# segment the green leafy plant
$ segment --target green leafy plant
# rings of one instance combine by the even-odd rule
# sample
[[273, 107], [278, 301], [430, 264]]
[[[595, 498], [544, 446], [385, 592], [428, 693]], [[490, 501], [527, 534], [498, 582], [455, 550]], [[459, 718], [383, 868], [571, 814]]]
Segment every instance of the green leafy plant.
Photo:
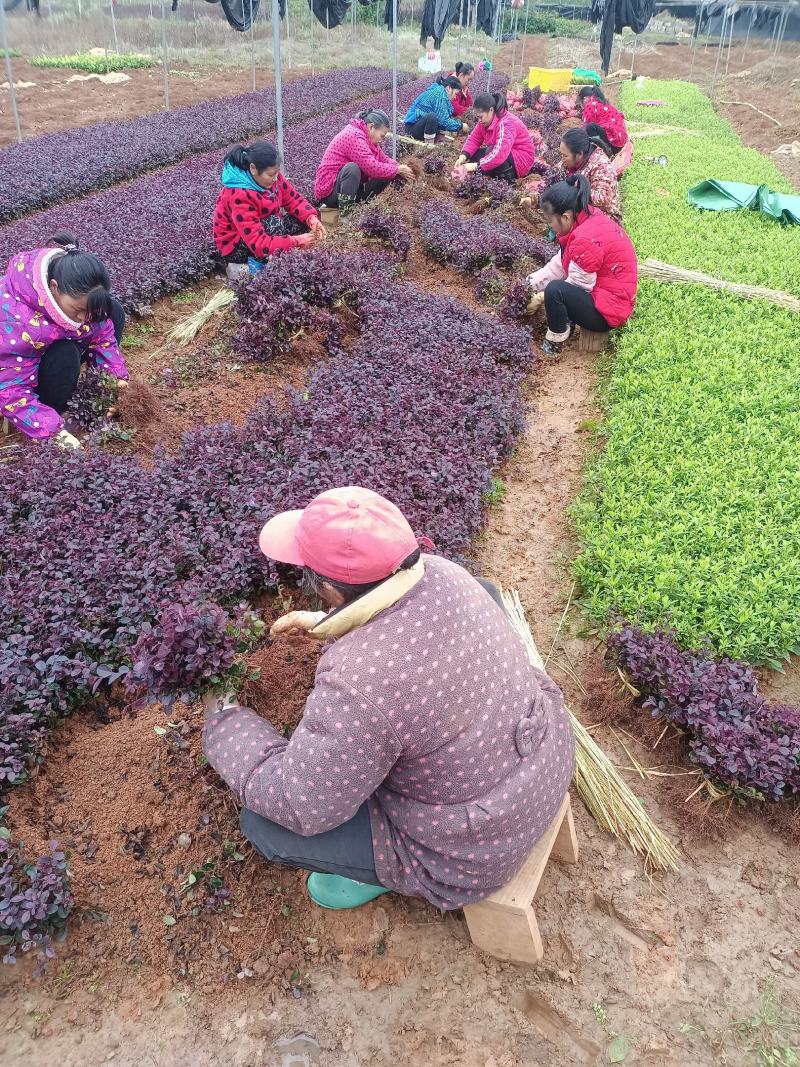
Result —
[[110, 71], [114, 72], [132, 69], [148, 68], [156, 65], [156, 60], [149, 56], [138, 54], [126, 54], [109, 53], [105, 55], [95, 55], [87, 53], [80, 54], [49, 56], [33, 56], [30, 61], [32, 66], [47, 68], [65, 68], [82, 70], [91, 73], [103, 74]]

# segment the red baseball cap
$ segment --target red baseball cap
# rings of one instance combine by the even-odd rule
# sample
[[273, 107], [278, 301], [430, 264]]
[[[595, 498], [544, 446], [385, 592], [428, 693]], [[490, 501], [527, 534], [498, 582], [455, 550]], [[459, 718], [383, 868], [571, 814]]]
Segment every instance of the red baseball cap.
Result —
[[395, 572], [401, 563], [419, 547], [417, 538], [401, 511], [387, 499], [368, 489], [351, 486], [329, 490], [314, 498], [305, 509], [280, 513], [265, 524], [259, 536], [260, 549], [269, 558], [291, 565], [308, 567], [324, 577], [351, 584], [366, 584], [382, 580]]

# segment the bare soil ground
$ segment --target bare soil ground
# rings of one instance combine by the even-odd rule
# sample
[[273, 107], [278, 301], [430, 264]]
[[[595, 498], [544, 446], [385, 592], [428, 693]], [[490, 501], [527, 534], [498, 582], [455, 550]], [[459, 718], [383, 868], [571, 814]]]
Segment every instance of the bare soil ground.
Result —
[[[238, 837], [233, 806], [197, 756], [198, 719], [190, 709], [173, 708], [167, 735], [153, 732], [168, 717], [156, 707], [132, 717], [113, 710], [106, 726], [88, 713], [69, 722], [55, 739], [41, 776], [15, 798], [18, 824], [33, 846], [55, 832], [74, 842], [76, 886], [83, 912], [43, 982], [32, 979], [29, 962], [0, 970], [0, 1065], [131, 1065], [281, 1065], [287, 1061], [279, 1039], [305, 1032], [321, 1046], [304, 1045], [310, 1061], [336, 1067], [399, 1063], [422, 1067], [556, 1067], [605, 1063], [614, 1034], [630, 1039], [626, 1065], [761, 1067], [770, 1048], [798, 1043], [795, 1035], [740, 1022], [754, 1019], [770, 990], [785, 1000], [784, 1020], [800, 1010], [798, 809], [770, 821], [755, 807], [739, 811], [723, 801], [712, 807], [694, 791], [699, 780], [685, 760], [680, 739], [666, 735], [631, 704], [573, 606], [568, 564], [576, 549], [566, 510], [580, 488], [585, 462], [595, 445], [588, 428], [600, 415], [595, 402], [598, 360], [572, 348], [555, 363], [538, 362], [528, 385], [528, 426], [503, 474], [506, 494], [492, 510], [478, 550], [483, 573], [520, 592], [538, 644], [574, 709], [623, 768], [636, 760], [673, 778], [625, 773], [653, 815], [682, 847], [682, 867], [676, 875], [647, 877], [640, 861], [598, 829], [576, 797], [574, 804], [582, 856], [578, 869], [550, 868], [541, 886], [537, 905], [546, 957], [536, 969], [496, 963], [472, 947], [459, 914], [441, 916], [423, 902], [389, 896], [353, 913], [325, 913], [307, 904], [300, 876], [263, 863]], [[227, 325], [216, 322], [187, 353], [186, 381], [167, 394], [157, 380], [173, 356], [151, 354], [186, 305], [168, 300], [157, 306], [151, 334], [127, 353], [170, 414], [149, 425], [154, 438], [190, 424], [194, 375], [230, 389], [231, 406], [278, 387], [281, 378], [254, 382], [231, 367], [221, 345]], [[273, 660], [259, 663], [275, 685], [255, 687], [248, 699], [277, 725], [292, 725], [313, 669], [313, 655], [300, 644], [291, 649], [290, 675]], [[181, 882], [187, 869], [211, 859], [233, 895], [228, 905], [193, 916]], [[412, 282], [473, 302], [470, 283], [424, 259], [415, 247], [408, 268]], [[303, 350], [291, 353], [280, 373], [297, 382], [317, 357]], [[210, 284], [194, 290], [189, 310], [214, 290]], [[293, 684], [286, 701], [282, 679]]]

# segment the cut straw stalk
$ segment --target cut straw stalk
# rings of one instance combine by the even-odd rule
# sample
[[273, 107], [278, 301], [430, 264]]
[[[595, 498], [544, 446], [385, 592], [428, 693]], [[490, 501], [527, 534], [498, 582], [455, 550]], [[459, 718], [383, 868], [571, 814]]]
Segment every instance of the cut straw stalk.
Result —
[[800, 299], [787, 293], [766, 288], [730, 282], [698, 271], [682, 268], [653, 259], [648, 259], [639, 263], [639, 274], [664, 283], [693, 283], [728, 292], [753, 300], [763, 299], [800, 315]]
[[167, 334], [167, 339], [185, 346], [193, 341], [201, 329], [210, 319], [214, 314], [230, 305], [237, 298], [234, 290], [224, 286], [202, 307], [184, 319], [178, 322]]
[[[621, 777], [612, 763], [574, 714], [567, 708], [574, 729], [576, 744], [576, 769], [574, 779], [578, 794], [600, 827], [626, 842], [635, 853], [643, 855], [648, 870], [677, 870], [679, 854], [674, 844], [653, 822], [642, 804]], [[525, 643], [531, 663], [539, 670], [544, 671], [544, 664], [532, 637], [518, 593], [514, 590], [503, 591], [503, 598], [510, 621]]]

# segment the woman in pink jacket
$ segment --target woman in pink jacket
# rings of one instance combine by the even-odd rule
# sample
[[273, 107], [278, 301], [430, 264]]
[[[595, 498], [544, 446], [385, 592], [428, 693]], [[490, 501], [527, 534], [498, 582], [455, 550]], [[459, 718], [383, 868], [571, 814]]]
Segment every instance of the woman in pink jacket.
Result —
[[325, 151], [316, 174], [314, 196], [317, 204], [338, 209], [345, 215], [355, 204], [379, 194], [398, 175], [407, 180], [413, 180], [414, 174], [406, 164], [399, 164], [383, 152], [381, 145], [390, 132], [390, 121], [386, 113], [379, 109], [370, 109], [361, 113], [336, 135]]
[[62, 416], [76, 388], [82, 361], [86, 361], [123, 382], [129, 376], [119, 346], [125, 323], [125, 311], [110, 294], [109, 272], [95, 255], [78, 251], [76, 238], [63, 232], [52, 239], [49, 247], [19, 253], [10, 259], [5, 276], [0, 279], [0, 415], [29, 438], [40, 440], [51, 438], [64, 447], [80, 447], [78, 440], [65, 430]]
[[520, 118], [508, 111], [505, 98], [501, 93], [483, 93], [476, 96], [474, 108], [478, 122], [464, 145], [462, 154], [457, 161], [457, 166], [465, 164], [468, 171], [478, 170], [493, 178], [506, 180], [511, 183], [529, 174], [535, 158], [535, 148], [530, 132]]
[[301, 722], [290, 739], [231, 698], [209, 699], [202, 746], [207, 759], [241, 800], [241, 830], [269, 861], [309, 870], [308, 891], [315, 903], [334, 908], [358, 906], [389, 890], [423, 898], [445, 910], [480, 900], [512, 879], [555, 816], [568, 789], [574, 768], [574, 738], [560, 691], [548, 677], [531, 666], [525, 647], [505, 614], [497, 590], [449, 560], [421, 553], [414, 532], [395, 504], [369, 490], [352, 486], [328, 490], [302, 510], [278, 514], [264, 526], [259, 540], [269, 558], [302, 568], [307, 586], [328, 606], [328, 612], [294, 612], [275, 623], [273, 633], [302, 630], [327, 642]]

